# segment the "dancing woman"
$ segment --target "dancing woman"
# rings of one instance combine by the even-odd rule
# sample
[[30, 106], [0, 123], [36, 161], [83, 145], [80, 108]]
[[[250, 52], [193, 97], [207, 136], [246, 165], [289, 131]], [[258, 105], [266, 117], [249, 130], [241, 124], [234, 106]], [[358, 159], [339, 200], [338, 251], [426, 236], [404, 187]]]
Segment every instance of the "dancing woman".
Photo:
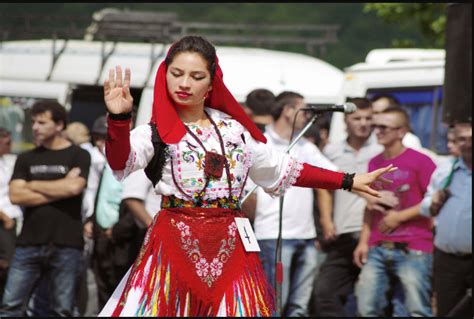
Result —
[[156, 75], [152, 116], [149, 124], [141, 125], [130, 132], [129, 128], [133, 99], [130, 93], [131, 72], [126, 68], [124, 78], [120, 67], [110, 70], [109, 77], [104, 84], [104, 97], [108, 112], [108, 140], [106, 146], [106, 156], [117, 179], [121, 180], [135, 170], [144, 168], [155, 187], [156, 193], [162, 195], [162, 209], [149, 227], [138, 257], [100, 314], [102, 316], [270, 316], [275, 314], [274, 293], [266, 281], [257, 253], [245, 251], [234, 218], [245, 216], [240, 210], [240, 199], [248, 176], [269, 193], [278, 196], [291, 186], [333, 189], [343, 188], [377, 196], [378, 192], [370, 186], [374, 181], [384, 181], [383, 174], [396, 168], [388, 167], [366, 174], [355, 175], [329, 171], [303, 163], [285, 153], [279, 153], [265, 145], [266, 140], [225, 86], [214, 46], [200, 36], [185, 36], [171, 46]]

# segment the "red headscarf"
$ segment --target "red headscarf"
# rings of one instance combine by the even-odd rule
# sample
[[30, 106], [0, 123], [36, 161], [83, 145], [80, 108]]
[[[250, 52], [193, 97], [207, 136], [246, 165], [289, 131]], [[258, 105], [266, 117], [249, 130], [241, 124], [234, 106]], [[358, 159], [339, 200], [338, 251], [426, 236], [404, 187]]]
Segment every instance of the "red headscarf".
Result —
[[[154, 100], [151, 121], [156, 123], [159, 135], [164, 142], [168, 144], [174, 144], [179, 142], [186, 133], [184, 125], [177, 113], [172, 100], [168, 95], [166, 81], [166, 72], [167, 68], [164, 60], [160, 65], [156, 74], [154, 90]], [[212, 89], [205, 101], [205, 106], [219, 110], [229, 115], [247, 129], [255, 140], [266, 143], [266, 138], [257, 127], [246, 113], [227, 88], [223, 81], [223, 74], [216, 55], [216, 70], [212, 85]], [[168, 55], [172, 47], [171, 45]]]

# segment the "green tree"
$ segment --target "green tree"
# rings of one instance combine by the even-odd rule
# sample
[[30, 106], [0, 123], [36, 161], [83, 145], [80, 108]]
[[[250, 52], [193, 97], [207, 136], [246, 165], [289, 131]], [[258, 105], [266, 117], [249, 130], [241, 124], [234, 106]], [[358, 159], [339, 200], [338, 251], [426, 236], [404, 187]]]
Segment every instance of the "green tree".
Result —
[[[364, 5], [364, 13], [375, 12], [377, 16], [387, 23], [392, 23], [400, 24], [402, 29], [414, 24], [422, 36], [422, 41], [421, 46], [428, 48], [444, 48], [445, 42], [446, 10], [447, 3], [370, 3]], [[404, 38], [396, 38], [392, 40], [392, 47], [413, 47], [417, 45], [412, 39]]]

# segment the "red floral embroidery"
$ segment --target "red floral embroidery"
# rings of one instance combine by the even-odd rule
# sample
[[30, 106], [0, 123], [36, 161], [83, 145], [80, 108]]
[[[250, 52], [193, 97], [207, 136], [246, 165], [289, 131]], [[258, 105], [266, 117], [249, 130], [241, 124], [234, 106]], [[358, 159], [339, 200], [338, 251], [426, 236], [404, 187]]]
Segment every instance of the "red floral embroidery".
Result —
[[200, 241], [192, 238], [192, 234], [188, 225], [181, 221], [176, 223], [176, 222], [173, 218], [171, 222], [181, 233], [181, 247], [195, 265], [196, 274], [200, 277], [203, 282], [207, 283], [208, 287], [212, 286], [213, 282], [215, 282], [222, 273], [225, 262], [226, 263], [235, 247], [236, 241], [237, 227], [234, 221], [228, 227], [228, 238], [223, 240], [218, 253], [210, 263], [201, 253], [198, 245]]

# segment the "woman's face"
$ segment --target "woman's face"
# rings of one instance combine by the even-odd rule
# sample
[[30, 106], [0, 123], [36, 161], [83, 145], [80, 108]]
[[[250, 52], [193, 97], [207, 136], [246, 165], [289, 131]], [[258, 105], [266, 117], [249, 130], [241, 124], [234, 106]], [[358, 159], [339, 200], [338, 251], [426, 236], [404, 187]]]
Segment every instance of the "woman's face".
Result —
[[178, 106], [194, 106], [203, 105], [205, 99], [208, 93], [211, 89], [211, 77], [208, 68], [207, 62], [199, 53], [193, 52], [182, 52], [175, 55], [173, 60], [168, 66], [166, 76], [168, 94]]

